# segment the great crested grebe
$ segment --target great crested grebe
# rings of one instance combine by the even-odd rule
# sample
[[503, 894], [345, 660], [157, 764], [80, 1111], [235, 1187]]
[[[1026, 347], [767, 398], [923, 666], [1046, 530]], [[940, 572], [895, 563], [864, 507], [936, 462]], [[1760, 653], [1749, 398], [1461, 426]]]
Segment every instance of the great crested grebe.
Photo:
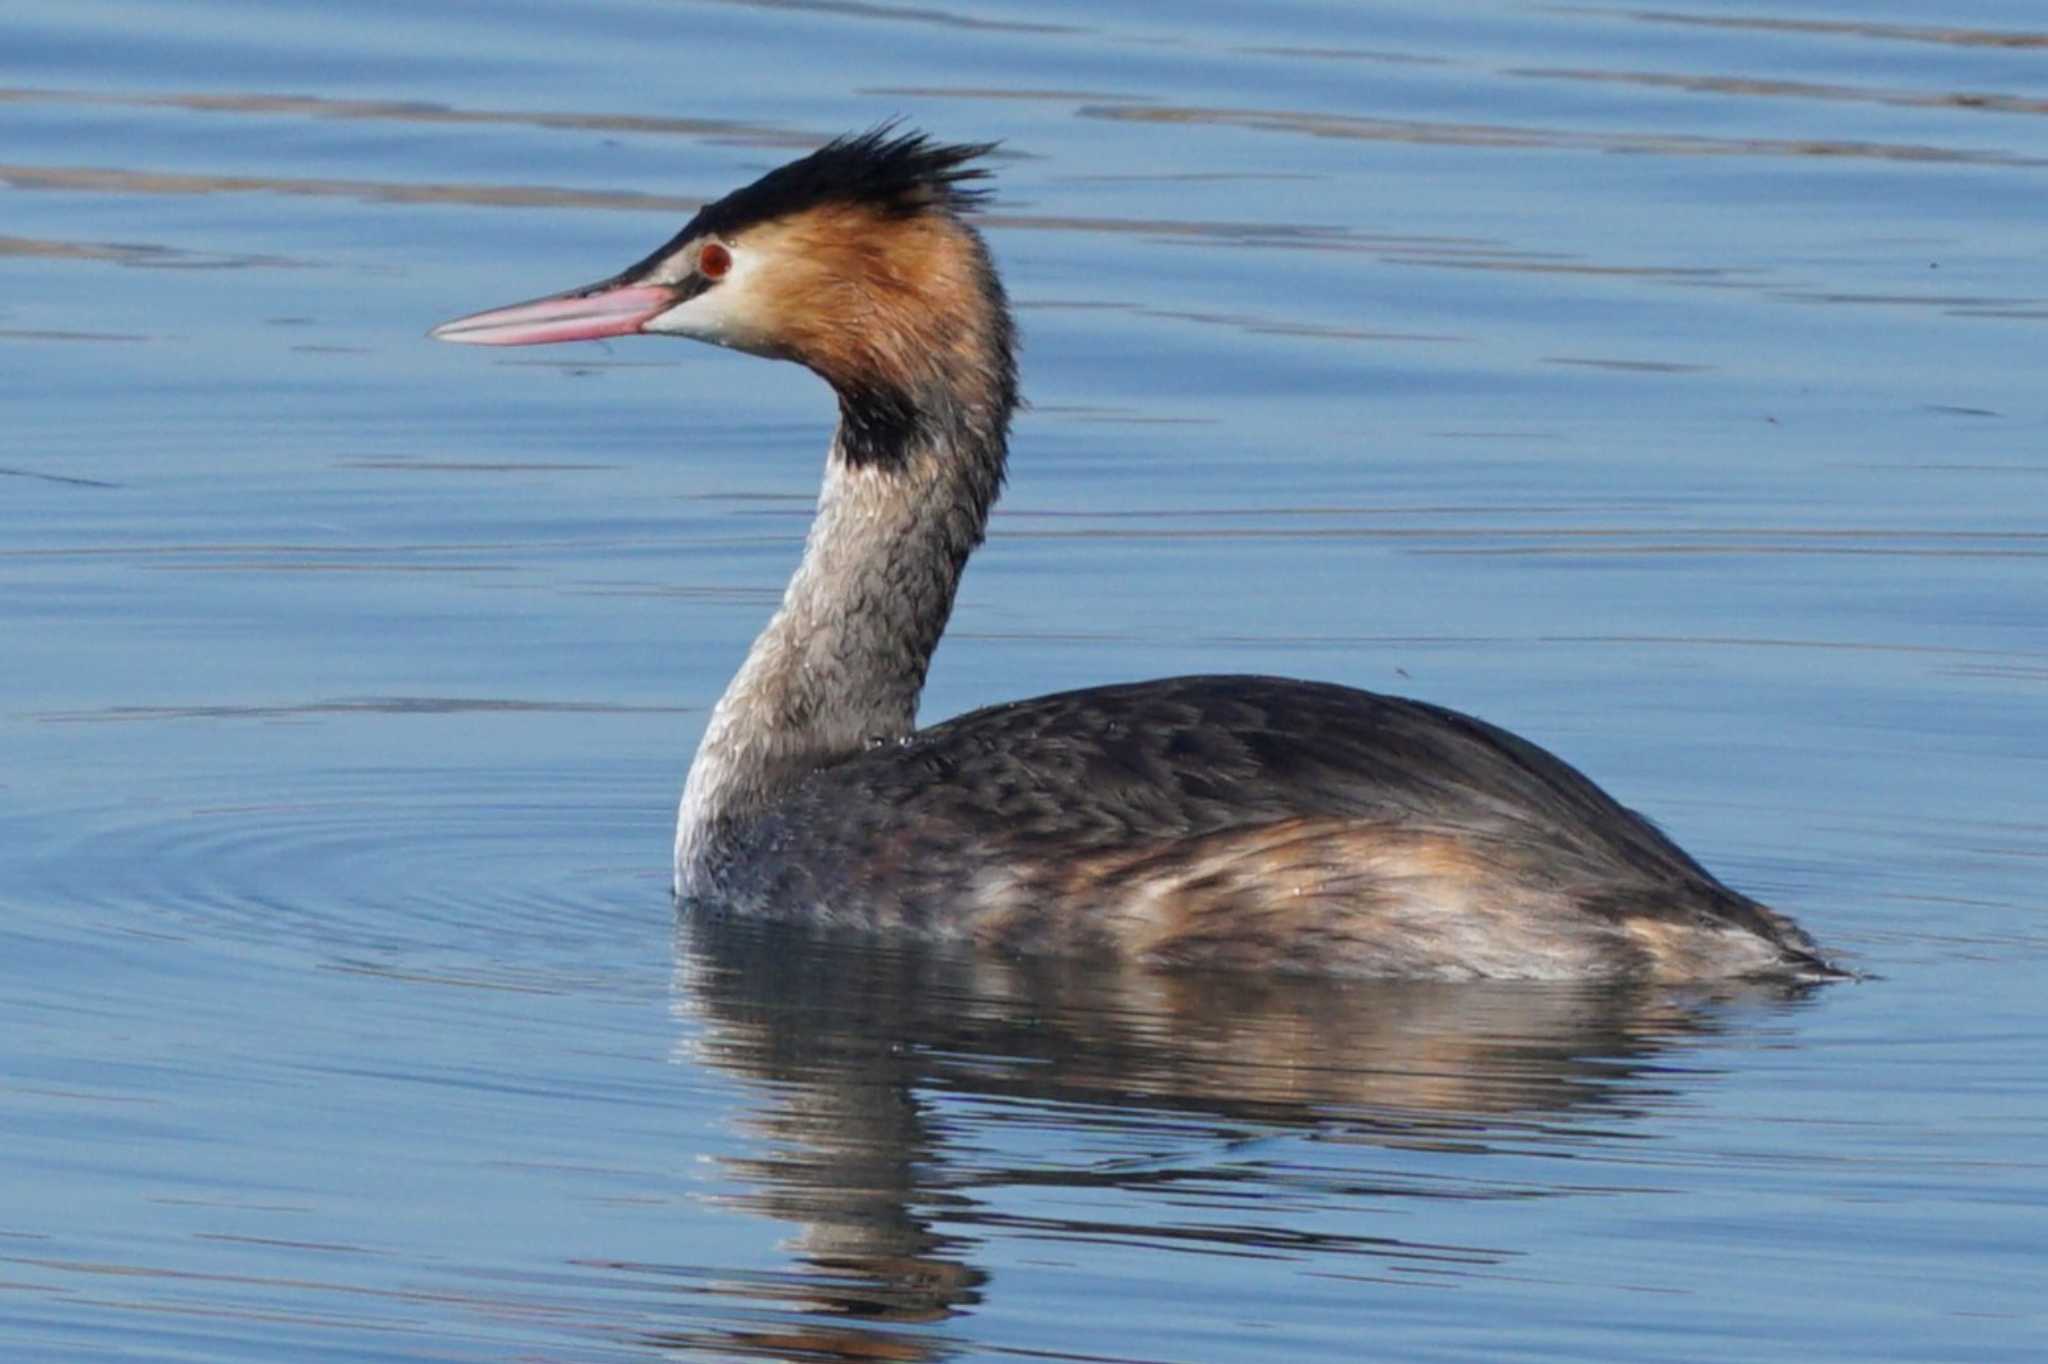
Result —
[[815, 519], [783, 601], [712, 713], [681, 797], [673, 887], [682, 904], [814, 922], [962, 937], [1010, 950], [1121, 955], [1140, 963], [1367, 976], [1681, 980], [1838, 974], [1792, 921], [1723, 885], [1652, 826], [1555, 756], [1505, 731], [1448, 709], [1334, 685], [1256, 676], [1196, 676], [1086, 689], [990, 707], [920, 730], [915, 717], [928, 665], [1004, 477], [1008, 428], [1017, 401], [1011, 314], [984, 242], [965, 217], [985, 195], [975, 162], [993, 145], [946, 145], [886, 127], [834, 141], [708, 206], [652, 255], [600, 284], [448, 322], [431, 334], [458, 343], [517, 345], [644, 333], [682, 336], [804, 364], [834, 387], [840, 408]]

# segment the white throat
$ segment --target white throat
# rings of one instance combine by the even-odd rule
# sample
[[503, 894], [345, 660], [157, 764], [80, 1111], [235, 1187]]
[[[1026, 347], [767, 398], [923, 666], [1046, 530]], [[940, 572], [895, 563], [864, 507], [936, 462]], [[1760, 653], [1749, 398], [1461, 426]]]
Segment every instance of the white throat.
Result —
[[896, 467], [850, 467], [836, 439], [801, 562], [774, 614], [712, 712], [689, 773], [679, 809], [675, 851], [675, 890], [679, 896], [708, 892], [722, 834], [764, 808], [806, 773], [912, 732], [930, 656], [945, 625], [966, 553], [979, 538], [984, 507], [965, 528], [950, 475], [957, 462], [950, 452], [918, 449]]

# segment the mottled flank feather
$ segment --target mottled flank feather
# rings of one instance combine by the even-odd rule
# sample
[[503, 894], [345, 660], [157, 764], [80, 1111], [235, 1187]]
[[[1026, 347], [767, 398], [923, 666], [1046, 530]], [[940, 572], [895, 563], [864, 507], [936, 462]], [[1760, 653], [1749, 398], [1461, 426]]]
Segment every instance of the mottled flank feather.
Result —
[[823, 767], [786, 789], [772, 810], [736, 829], [711, 900], [766, 915], [977, 940], [1009, 951], [1116, 955], [1158, 966], [1447, 979], [1699, 979], [1830, 973], [1813, 943], [1786, 918], [1726, 887], [1650, 825], [1555, 756], [1505, 731], [1443, 708], [1343, 687], [1268, 677], [1184, 677], [1064, 693], [981, 710]]

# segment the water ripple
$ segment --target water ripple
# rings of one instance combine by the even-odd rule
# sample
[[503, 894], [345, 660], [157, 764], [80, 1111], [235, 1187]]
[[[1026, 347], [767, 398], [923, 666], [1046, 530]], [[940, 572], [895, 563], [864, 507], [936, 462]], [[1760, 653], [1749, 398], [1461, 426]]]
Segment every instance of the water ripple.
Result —
[[651, 920], [665, 915], [666, 800], [632, 799], [601, 776], [460, 769], [361, 768], [302, 774], [296, 790], [264, 799], [236, 799], [218, 786], [45, 812], [25, 841], [35, 852], [14, 860], [16, 895], [33, 894], [17, 924], [40, 911], [63, 922], [100, 921], [116, 934], [229, 944], [347, 963], [459, 961], [470, 977], [530, 980], [588, 954], [619, 915]]

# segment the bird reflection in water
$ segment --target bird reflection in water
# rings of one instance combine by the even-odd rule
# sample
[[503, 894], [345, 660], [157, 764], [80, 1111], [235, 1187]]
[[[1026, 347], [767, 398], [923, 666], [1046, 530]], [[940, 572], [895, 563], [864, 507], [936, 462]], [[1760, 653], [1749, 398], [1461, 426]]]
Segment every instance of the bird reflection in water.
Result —
[[[650, 1334], [647, 1343], [777, 1359], [936, 1359], [970, 1348], [943, 1327], [994, 1289], [980, 1248], [1005, 1237], [1275, 1254], [1357, 1266], [1358, 1277], [1383, 1277], [1398, 1267], [1480, 1271], [1528, 1252], [1287, 1225], [1304, 1196], [1370, 1211], [1407, 1200], [1572, 1197], [1575, 1188], [1503, 1179], [1497, 1166], [1447, 1172], [1442, 1161], [1609, 1145], [1699, 1082], [1682, 1057], [1701, 1040], [1729, 1030], [1752, 1035], [1817, 987], [1788, 983], [1704, 987], [1285, 980], [1174, 973], [871, 939], [726, 917], [687, 916], [679, 922], [676, 1004], [686, 1061], [748, 1082], [758, 1099], [742, 1122], [753, 1153], [721, 1164], [749, 1188], [733, 1204], [795, 1226], [788, 1273], [746, 1275], [619, 1265], [621, 1271], [685, 1276], [718, 1301], [700, 1325]], [[1235, 1217], [1185, 1221], [1184, 1198], [1227, 1186]], [[1172, 1195], [1180, 1221], [1130, 1219], [1130, 1195]], [[1310, 1166], [1268, 1144], [1305, 1138], [1333, 1159]], [[1360, 1144], [1422, 1156], [1360, 1164], [1340, 1149]], [[735, 1327], [734, 1299], [757, 1322]]]

